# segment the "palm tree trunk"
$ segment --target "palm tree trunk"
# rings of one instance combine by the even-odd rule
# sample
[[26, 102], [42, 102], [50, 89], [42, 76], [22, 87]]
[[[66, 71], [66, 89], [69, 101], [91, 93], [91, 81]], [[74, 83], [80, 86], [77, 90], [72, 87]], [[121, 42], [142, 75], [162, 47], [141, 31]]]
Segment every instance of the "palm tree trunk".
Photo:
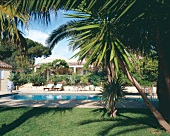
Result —
[[163, 72], [160, 63], [159, 65], [159, 69], [158, 78], [157, 89], [157, 93], [159, 101], [159, 108], [162, 115], [168, 122], [170, 125], [170, 95], [169, 91], [167, 87], [167, 85], [165, 81], [165, 79], [162, 72]]
[[117, 113], [116, 106], [116, 101], [114, 99], [113, 106], [112, 117], [115, 118], [116, 118], [116, 111]]
[[108, 81], [110, 84], [112, 80], [111, 73], [109, 67], [107, 67], [107, 73]]
[[[107, 71], [108, 81], [111, 85], [114, 78], [114, 65], [112, 61], [110, 61], [109, 64], [108, 68], [107, 66]], [[116, 106], [116, 101], [114, 100], [112, 104], [113, 104], [111, 111], [111, 116], [114, 118], [116, 118], [116, 111], [117, 113]], [[112, 95], [110, 95], [109, 100], [111, 96], [112, 98]]]
[[170, 126], [165, 120], [159, 112], [151, 103], [147, 97], [145, 93], [145, 91], [140, 85], [132, 76], [129, 72], [128, 70], [122, 61], [119, 61], [121, 67], [123, 71], [126, 75], [127, 77], [131, 82], [137, 89], [144, 101], [146, 105], [151, 111], [154, 115], [161, 126], [169, 133], [170, 133]]
[[159, 72], [158, 73], [158, 83], [157, 92], [159, 101], [159, 105], [160, 111], [163, 116], [169, 123], [170, 125], [170, 64], [169, 66], [170, 51], [169, 40], [168, 33], [166, 34], [165, 35], [162, 31], [161, 33], [159, 28], [157, 28], [157, 40], [158, 58], [159, 62], [158, 67]]

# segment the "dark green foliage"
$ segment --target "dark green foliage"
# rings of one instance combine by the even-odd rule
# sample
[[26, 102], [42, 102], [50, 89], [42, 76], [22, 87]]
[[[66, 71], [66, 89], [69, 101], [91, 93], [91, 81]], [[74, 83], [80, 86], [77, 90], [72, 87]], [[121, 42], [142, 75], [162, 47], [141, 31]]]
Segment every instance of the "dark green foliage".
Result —
[[75, 85], [79, 83], [80, 83], [81, 76], [75, 73], [71, 74], [73, 75], [67, 75], [65, 81], [66, 81], [68, 85]]
[[26, 40], [28, 48], [27, 54], [29, 63], [33, 65], [35, 61], [35, 58], [41, 57], [45, 57], [45, 58], [49, 56], [50, 54], [51, 56], [51, 52], [49, 48], [48, 47], [44, 47], [42, 44], [31, 40], [27, 38], [26, 39]]
[[25, 74], [18, 72], [11, 72], [11, 74], [9, 80], [13, 81], [13, 82], [15, 86], [19, 86], [24, 84], [28, 82], [28, 76]]
[[52, 62], [52, 66], [54, 69], [61, 68], [69, 68], [69, 67], [68, 63], [64, 60], [60, 59], [57, 59]]
[[44, 85], [46, 83], [46, 79], [42, 76], [38, 74], [34, 73], [31, 75], [30, 76], [29, 80], [32, 84], [33, 82], [33, 86], [37, 86]]
[[71, 70], [68, 68], [58, 68], [54, 70], [55, 72], [54, 73], [59, 75], [63, 75], [68, 74], [68, 75], [72, 74]]
[[67, 78], [66, 77], [65, 75], [56, 75], [54, 76], [50, 76], [49, 80], [55, 84], [59, 83], [57, 82], [62, 82], [63, 81]]
[[10, 43], [6, 42], [5, 46], [4, 44], [1, 44], [0, 47], [0, 60], [4, 60], [6, 58], [12, 57], [11, 56], [15, 49], [14, 44], [12, 47]]
[[[136, 64], [139, 64], [135, 66], [133, 71], [132, 72], [133, 77], [143, 86], [156, 86], [158, 75], [158, 60], [156, 56], [156, 58], [151, 56], [146, 56], [148, 57], [145, 57], [139, 60], [139, 63]], [[122, 80], [124, 85], [127, 86], [128, 86], [132, 85], [128, 79], [127, 80], [126, 76], [122, 76]]]
[[141, 72], [144, 78], [144, 80], [151, 82], [157, 82], [158, 74], [158, 60], [156, 59], [153, 60], [152, 58], [148, 58], [144, 59], [142, 62], [142, 59], [140, 63], [141, 67]]
[[96, 73], [93, 73], [89, 75], [88, 74], [88, 79], [91, 84], [95, 86], [100, 86], [102, 82], [106, 82], [107, 80], [105, 76], [103, 74], [95, 72]]
[[[148, 80], [146, 80], [145, 76], [138, 73], [136, 73], [132, 72], [133, 77], [143, 86], [148, 86], [155, 85], [155, 82], [152, 82]], [[122, 81], [124, 86], [133, 86], [131, 82], [129, 81], [125, 75], [123, 76], [122, 77]]]
[[[1, 45], [0, 48], [0, 60], [1, 60], [11, 65], [12, 66], [12, 70], [14, 75], [12, 79], [12, 76], [11, 79], [14, 83], [14, 85], [21, 85], [26, 83], [29, 82], [28, 75], [26, 74], [30, 74], [32, 72], [31, 68], [33, 67], [35, 60], [36, 57], [43, 57], [41, 56], [47, 57], [52, 54], [49, 48], [45, 47], [41, 44], [37, 42], [33, 41], [29, 39], [26, 39], [28, 49], [27, 51], [27, 55], [23, 54], [22, 50], [15, 45], [10, 42], [6, 42], [5, 45]], [[44, 81], [43, 77], [40, 75], [36, 76], [38, 77], [31, 77], [35, 79], [31, 79], [34, 80], [33, 83], [38, 84], [42, 84]]]
[[[71, 73], [69, 69], [69, 66], [65, 60], [58, 59], [54, 60], [51, 64], [51, 62], [45, 64], [41, 64], [39, 69], [37, 69], [37, 74], [41, 75], [42, 76], [47, 80], [49, 80], [46, 82], [54, 82], [56, 84], [57, 82], [61, 82], [63, 79], [63, 77], [61, 76], [57, 76], [59, 75], [63, 75], [63, 76], [68, 74], [72, 74]], [[47, 79], [48, 75], [51, 78]]]
[[23, 51], [14, 44], [10, 42], [3, 43], [6, 45], [1, 45], [0, 48], [0, 60], [1, 60], [9, 64], [13, 67], [13, 70], [17, 70], [16, 69], [21, 71], [26, 68], [29, 67], [29, 68], [33, 66], [35, 61], [35, 58], [40, 57], [47, 57], [52, 54], [49, 48], [45, 47], [41, 44], [37, 42], [33, 41], [29, 39], [26, 39], [27, 45], [28, 51], [27, 49], [27, 54], [23, 54]]
[[84, 86], [88, 85], [88, 76], [87, 75], [83, 75], [82, 77], [81, 75], [80, 82], [83, 87]]

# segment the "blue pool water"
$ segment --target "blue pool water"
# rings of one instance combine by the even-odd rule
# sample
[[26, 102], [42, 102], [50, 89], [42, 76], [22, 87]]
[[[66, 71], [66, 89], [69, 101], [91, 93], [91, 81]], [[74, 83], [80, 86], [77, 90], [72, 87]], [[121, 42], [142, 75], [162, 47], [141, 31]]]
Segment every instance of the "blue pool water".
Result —
[[[11, 94], [13, 95], [5, 96], [0, 96], [0, 98], [4, 97], [8, 99], [19, 100], [89, 100], [98, 101], [102, 99], [101, 96], [102, 95], [92, 94]], [[141, 98], [124, 98], [124, 100], [139, 101], [143, 101], [143, 99]], [[154, 101], [156, 102], [159, 100], [157, 99], [150, 99], [150, 101]]]
[[84, 95], [72, 94], [66, 95], [68, 94], [56, 94], [58, 95], [54, 94], [26, 94], [28, 95], [22, 94], [14, 94], [16, 95], [8, 96], [9, 99], [18, 100], [96, 100], [94, 101], [99, 100], [101, 100], [101, 97], [98, 95]]

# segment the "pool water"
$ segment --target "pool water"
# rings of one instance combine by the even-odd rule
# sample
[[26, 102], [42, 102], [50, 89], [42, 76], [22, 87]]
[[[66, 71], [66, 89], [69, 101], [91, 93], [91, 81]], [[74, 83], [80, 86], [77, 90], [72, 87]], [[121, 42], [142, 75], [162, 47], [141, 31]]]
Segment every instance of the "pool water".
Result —
[[[103, 99], [105, 99], [100, 96], [102, 95], [94, 94], [11, 94], [13, 95], [5, 96], [1, 96], [0, 98], [5, 97], [6, 99], [21, 100], [40, 100], [38, 101], [45, 100], [89, 100], [98, 101]], [[141, 98], [123, 98], [124, 100], [137, 101], [143, 101], [143, 99]], [[149, 98], [150, 101], [154, 101], [156, 102], [159, 100], [157, 99], [151, 99]]]
[[63, 94], [56, 94], [58, 95], [54, 94], [27, 94], [29, 95], [21, 94], [14, 94], [16, 95], [8, 96], [9, 99], [18, 100], [96, 100], [94, 101], [99, 100], [101, 100], [101, 97], [98, 95], [85, 95], [69, 94], [71, 95]]

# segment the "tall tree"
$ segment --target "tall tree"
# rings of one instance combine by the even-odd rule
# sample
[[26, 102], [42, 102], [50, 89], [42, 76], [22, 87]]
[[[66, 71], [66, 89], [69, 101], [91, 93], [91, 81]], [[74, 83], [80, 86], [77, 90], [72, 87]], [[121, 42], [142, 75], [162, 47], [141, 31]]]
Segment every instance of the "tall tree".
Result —
[[[159, 64], [158, 69], [159, 69], [158, 74], [158, 88], [157, 92], [159, 100], [159, 107], [161, 112], [164, 117], [169, 123], [170, 125], [170, 104], [169, 106], [170, 100], [170, 67], [169, 63], [170, 53], [170, 47], [169, 43], [170, 33], [170, 25], [169, 27], [170, 20], [170, 16], [169, 12], [170, 7], [170, 3], [169, 1], [165, 1], [162, 3], [160, 3], [153, 5], [154, 11], [153, 11], [155, 16], [155, 14], [157, 15], [154, 23], [155, 23], [153, 27], [155, 31], [156, 36], [156, 43], [158, 55]], [[158, 8], [161, 10], [157, 11], [157, 9]]]
[[28, 69], [33, 66], [37, 57], [47, 57], [52, 54], [51, 53], [50, 49], [47, 47], [45, 47], [41, 44], [37, 42], [33, 41], [29, 39], [26, 39], [27, 47], [28, 47], [26, 56], [24, 57], [22, 57], [22, 50], [18, 49], [15, 45], [11, 45], [11, 42], [6, 42], [5, 45], [0, 44], [0, 51], [1, 57], [0, 55], [0, 60], [2, 60], [8, 63], [12, 66], [13, 66], [13, 70], [24, 68], [22, 69]]
[[137, 50], [140, 50], [144, 56], [146, 56], [148, 52], [146, 51], [153, 50], [157, 53], [158, 57], [158, 61], [159, 61], [158, 66], [159, 72], [158, 70], [158, 75], [157, 92], [159, 100], [159, 107], [160, 111], [163, 116], [169, 123], [170, 125], [170, 104], [169, 106], [170, 100], [170, 67], [168, 58], [169, 58], [170, 47], [168, 43], [169, 43], [170, 33], [170, 25], [169, 27], [170, 19], [169, 11], [170, 7], [170, 2], [168, 1], [155, 1], [149, 0], [141, 4], [141, 3], [136, 7], [143, 7], [145, 15], [141, 18], [139, 19], [129, 27], [130, 31], [126, 31], [127, 33], [123, 40], [127, 45], [129, 45]]
[[[70, 17], [74, 17], [80, 18], [80, 20], [68, 22], [68, 23], [61, 26], [58, 29], [54, 30], [48, 39], [47, 42], [52, 49], [58, 41], [66, 37], [72, 36], [70, 44], [74, 46], [74, 49], [80, 48], [80, 52], [75, 55], [75, 57], [79, 56], [80, 61], [90, 55], [87, 60], [87, 65], [94, 63], [98, 65], [102, 63], [106, 67], [108, 76], [108, 81], [111, 85], [118, 72], [120, 66], [134, 86], [136, 87], [144, 100], [145, 103], [155, 116], [162, 127], [163, 126], [170, 133], [170, 128], [169, 124], [165, 121], [161, 115], [157, 110], [150, 102], [147, 97], [143, 88], [139, 84], [132, 76], [129, 71], [130, 65], [131, 67], [132, 58], [128, 52], [127, 48], [124, 46], [120, 40], [123, 35], [122, 31], [133, 21], [129, 22], [134, 16], [135, 14], [129, 11], [133, 5], [134, 5], [135, 1], [124, 1], [126, 2], [118, 1], [110, 1], [106, 3], [101, 7], [95, 8], [91, 10], [87, 10], [86, 4], [82, 9], [78, 9], [79, 13], [68, 15]], [[142, 16], [141, 13], [138, 17]], [[138, 13], [140, 12], [136, 12], [136, 14]], [[138, 18], [136, 17], [134, 19]]]

